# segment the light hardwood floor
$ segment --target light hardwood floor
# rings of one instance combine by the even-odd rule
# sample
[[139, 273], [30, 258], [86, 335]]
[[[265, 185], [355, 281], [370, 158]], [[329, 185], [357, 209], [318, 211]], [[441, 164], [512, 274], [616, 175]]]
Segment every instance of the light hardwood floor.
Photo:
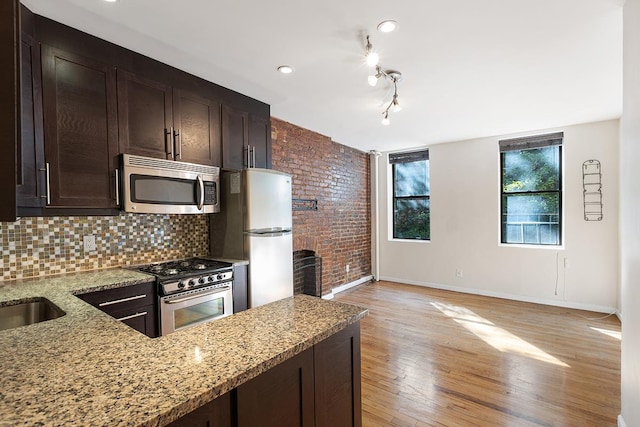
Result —
[[336, 301], [368, 307], [371, 313], [361, 322], [363, 427], [393, 426], [529, 426], [614, 427], [620, 407], [620, 323], [615, 316], [597, 320], [602, 314], [465, 294], [381, 281], [364, 285], [336, 295]]

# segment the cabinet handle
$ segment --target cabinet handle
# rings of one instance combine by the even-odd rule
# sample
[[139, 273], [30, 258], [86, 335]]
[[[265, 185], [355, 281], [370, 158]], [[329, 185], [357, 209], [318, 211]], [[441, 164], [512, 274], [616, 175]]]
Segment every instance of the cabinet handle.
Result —
[[173, 160], [174, 154], [173, 148], [174, 142], [173, 131], [173, 127], [170, 127], [167, 131], [165, 128], [165, 150], [167, 155], [167, 159], [172, 160]]
[[145, 310], [144, 312], [140, 312], [132, 315], [126, 316], [120, 318], [116, 318], [116, 320], [121, 321], [123, 321], [147, 315], [148, 314]]
[[115, 197], [116, 205], [119, 206], [120, 204], [119, 185], [119, 169], [116, 168], [115, 171]]
[[250, 156], [251, 148], [250, 150], [250, 145], [247, 145], [247, 168], [249, 168], [251, 167]]
[[251, 149], [252, 155], [252, 162], [253, 166], [251, 167], [255, 168], [256, 167], [255, 152], [256, 147], [254, 145]]
[[[181, 160], [182, 143], [181, 136], [181, 132], [180, 130], [176, 130], [173, 137], [174, 141], [175, 158], [179, 160]], [[177, 138], [177, 147], [176, 144], [176, 136]]]
[[98, 304], [99, 307], [102, 307], [121, 303], [135, 300], [140, 299], [146, 298], [147, 294], [141, 294], [143, 295], [139, 295], [121, 299], [108, 301], [104, 302]]
[[48, 161], [45, 165], [46, 177], [46, 201], [47, 205], [50, 205], [51, 203], [50, 181], [50, 165]]
[[[39, 168], [38, 171], [43, 172], [45, 172], [45, 178], [46, 180], [46, 176], [47, 168], [45, 167], [43, 168]], [[39, 199], [40, 198], [46, 199], [47, 197], [46, 193], [45, 195], [39, 195]], [[42, 190], [42, 185], [38, 185], [39, 194]]]

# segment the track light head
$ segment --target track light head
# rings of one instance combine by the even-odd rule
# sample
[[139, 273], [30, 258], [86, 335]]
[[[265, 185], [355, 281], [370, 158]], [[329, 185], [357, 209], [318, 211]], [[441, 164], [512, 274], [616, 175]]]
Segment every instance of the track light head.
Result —
[[383, 113], [383, 117], [382, 122], [381, 120], [382, 125], [387, 126], [390, 124], [390, 119], [388, 117], [388, 110]]
[[379, 55], [373, 50], [373, 46], [370, 41], [370, 36], [366, 35], [365, 55], [366, 61], [368, 65], [373, 67], [377, 65], [379, 61]]

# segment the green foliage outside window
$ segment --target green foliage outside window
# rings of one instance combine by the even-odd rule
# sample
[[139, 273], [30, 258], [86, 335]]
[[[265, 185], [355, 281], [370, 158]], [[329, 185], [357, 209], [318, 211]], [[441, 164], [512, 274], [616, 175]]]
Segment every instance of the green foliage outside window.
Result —
[[405, 239], [430, 240], [430, 205], [429, 160], [420, 160], [403, 163], [393, 163], [393, 205], [394, 209], [393, 222], [393, 238]]
[[561, 145], [555, 145], [546, 147], [524, 150], [508, 151], [501, 153], [502, 160], [502, 243], [546, 244], [556, 245], [560, 244], [561, 172]]

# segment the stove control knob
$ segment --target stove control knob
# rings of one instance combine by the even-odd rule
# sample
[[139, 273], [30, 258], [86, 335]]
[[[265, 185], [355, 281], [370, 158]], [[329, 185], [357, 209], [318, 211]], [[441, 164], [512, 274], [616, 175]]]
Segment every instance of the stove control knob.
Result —
[[212, 275], [208, 277], [209, 282], [213, 282], [215, 281], [215, 277], [216, 276]]
[[188, 283], [189, 287], [192, 287], [196, 285], [196, 281], [194, 279], [190, 279]]
[[181, 281], [177, 284], [177, 286], [180, 290], [181, 289], [185, 288], [185, 283]]
[[223, 275], [222, 274], [218, 274], [217, 277], [218, 280], [222, 280], [223, 279]]
[[200, 284], [202, 284], [206, 283], [206, 278], [202, 277], [201, 276], [198, 280], [199, 285]]

